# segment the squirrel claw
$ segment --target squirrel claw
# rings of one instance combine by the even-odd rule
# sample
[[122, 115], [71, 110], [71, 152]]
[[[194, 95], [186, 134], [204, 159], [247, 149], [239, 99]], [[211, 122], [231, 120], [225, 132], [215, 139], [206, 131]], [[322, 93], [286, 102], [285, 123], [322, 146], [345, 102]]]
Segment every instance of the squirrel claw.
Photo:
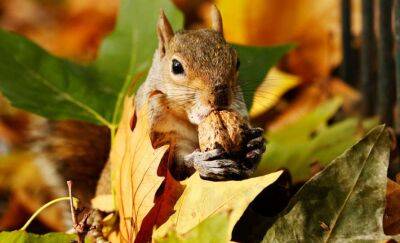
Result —
[[246, 178], [250, 175], [251, 172], [248, 169], [242, 168], [242, 166], [235, 161], [228, 159], [218, 159], [220, 160], [202, 161], [193, 165], [200, 174], [201, 178], [208, 180], [216, 181], [231, 180], [238, 180]]
[[243, 166], [248, 168], [248, 170], [253, 171], [255, 170], [257, 166], [261, 159], [262, 155], [265, 151], [266, 150], [265, 139], [263, 136], [264, 130], [261, 128], [253, 128], [248, 131], [247, 136], [248, 141], [246, 145], [245, 154], [245, 160], [243, 164], [245, 164]]
[[198, 150], [196, 150], [190, 154], [186, 156], [185, 157], [184, 159], [187, 164], [192, 166], [197, 163], [203, 163], [203, 161], [215, 160], [216, 159], [224, 157], [225, 153], [226, 152], [220, 149], [215, 149], [206, 152], [202, 152]]

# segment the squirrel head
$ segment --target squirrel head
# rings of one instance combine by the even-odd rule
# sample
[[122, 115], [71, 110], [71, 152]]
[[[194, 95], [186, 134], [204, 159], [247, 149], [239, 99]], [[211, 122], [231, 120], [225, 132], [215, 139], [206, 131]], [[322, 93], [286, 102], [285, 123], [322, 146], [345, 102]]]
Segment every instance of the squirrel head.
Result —
[[163, 12], [161, 12], [157, 28], [159, 43], [158, 50], [161, 62], [161, 74], [164, 92], [172, 103], [186, 112], [189, 119], [192, 123], [197, 124], [208, 115], [211, 111], [216, 110], [229, 109], [235, 101], [239, 91], [237, 82], [238, 76], [239, 60], [236, 51], [224, 40], [221, 14], [217, 8], [213, 5], [212, 12], [212, 29], [184, 30], [174, 33], [170, 24]]

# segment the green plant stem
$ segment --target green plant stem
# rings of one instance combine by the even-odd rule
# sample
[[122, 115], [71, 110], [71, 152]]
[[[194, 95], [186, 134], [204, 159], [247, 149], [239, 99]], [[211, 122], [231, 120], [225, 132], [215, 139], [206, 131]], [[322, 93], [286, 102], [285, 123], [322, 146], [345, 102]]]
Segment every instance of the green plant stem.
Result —
[[[28, 220], [20, 230], [25, 231], [36, 217], [44, 210], [50, 206], [56, 203], [63, 201], [69, 201], [70, 199], [70, 197], [63, 197], [52, 200], [41, 207], [37, 210], [36, 211]], [[78, 201], [78, 199], [77, 198], [73, 198], [74, 201]]]

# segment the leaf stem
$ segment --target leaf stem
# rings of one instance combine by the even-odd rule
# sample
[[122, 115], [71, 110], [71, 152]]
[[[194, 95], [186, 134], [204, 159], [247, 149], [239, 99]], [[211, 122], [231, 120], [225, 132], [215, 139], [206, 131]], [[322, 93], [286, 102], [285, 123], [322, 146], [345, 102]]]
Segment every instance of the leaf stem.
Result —
[[[69, 201], [70, 199], [70, 197], [62, 197], [53, 200], [45, 204], [37, 210], [36, 211], [28, 220], [20, 230], [25, 231], [36, 217], [44, 210], [50, 206], [56, 203], [63, 201]], [[77, 198], [73, 198], [75, 202], [79, 200]]]

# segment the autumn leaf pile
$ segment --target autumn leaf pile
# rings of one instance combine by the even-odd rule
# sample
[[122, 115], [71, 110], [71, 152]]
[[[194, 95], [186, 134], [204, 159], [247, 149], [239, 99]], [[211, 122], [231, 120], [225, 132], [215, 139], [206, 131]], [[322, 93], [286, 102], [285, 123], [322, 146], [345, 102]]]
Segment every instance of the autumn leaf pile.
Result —
[[[232, 240], [242, 242], [343, 242], [368, 241], [379, 242], [400, 238], [400, 178], [387, 179], [389, 162], [395, 161], [395, 141], [386, 128], [373, 118], [359, 118], [353, 114], [360, 94], [333, 75], [341, 60], [339, 41], [340, 27], [339, 1], [271, 1], [215, 0], [223, 15], [225, 37], [237, 50], [241, 59], [240, 78], [252, 122], [266, 128], [267, 149], [254, 176], [247, 180], [216, 182], [204, 180], [196, 173], [184, 181], [176, 181], [166, 168], [171, 159], [168, 145], [153, 148], [147, 118], [147, 106], [135, 114], [134, 100], [135, 92], [146, 76], [157, 41], [155, 29], [159, 9], [163, 8], [175, 29], [182, 28], [184, 19], [188, 29], [208, 25], [209, 1], [173, 1], [181, 10], [168, 0], [122, 0], [114, 28], [113, 26], [117, 3], [111, 0], [95, 1], [66, 0], [56, 4], [49, 1], [32, 1], [31, 5], [25, 5], [26, 0], [16, 0], [14, 4], [8, 1], [0, 1], [4, 14], [0, 16], [0, 35], [0, 102], [0, 200], [4, 194], [10, 195], [4, 210], [0, 209], [0, 230], [9, 230], [0, 233], [0, 242], [69, 242], [77, 237], [73, 234], [57, 233], [67, 231], [62, 221], [63, 205], [48, 208], [37, 217], [35, 232], [54, 231], [43, 235], [14, 230], [44, 203], [54, 199], [33, 161], [37, 155], [26, 151], [24, 138], [29, 125], [43, 121], [32, 113], [54, 120], [76, 120], [104, 126], [111, 132], [111, 194], [100, 195], [92, 199], [92, 206], [106, 212], [103, 232], [110, 242], [228, 242]], [[17, 15], [15, 11], [18, 7], [17, 2], [25, 6], [23, 14]]]

